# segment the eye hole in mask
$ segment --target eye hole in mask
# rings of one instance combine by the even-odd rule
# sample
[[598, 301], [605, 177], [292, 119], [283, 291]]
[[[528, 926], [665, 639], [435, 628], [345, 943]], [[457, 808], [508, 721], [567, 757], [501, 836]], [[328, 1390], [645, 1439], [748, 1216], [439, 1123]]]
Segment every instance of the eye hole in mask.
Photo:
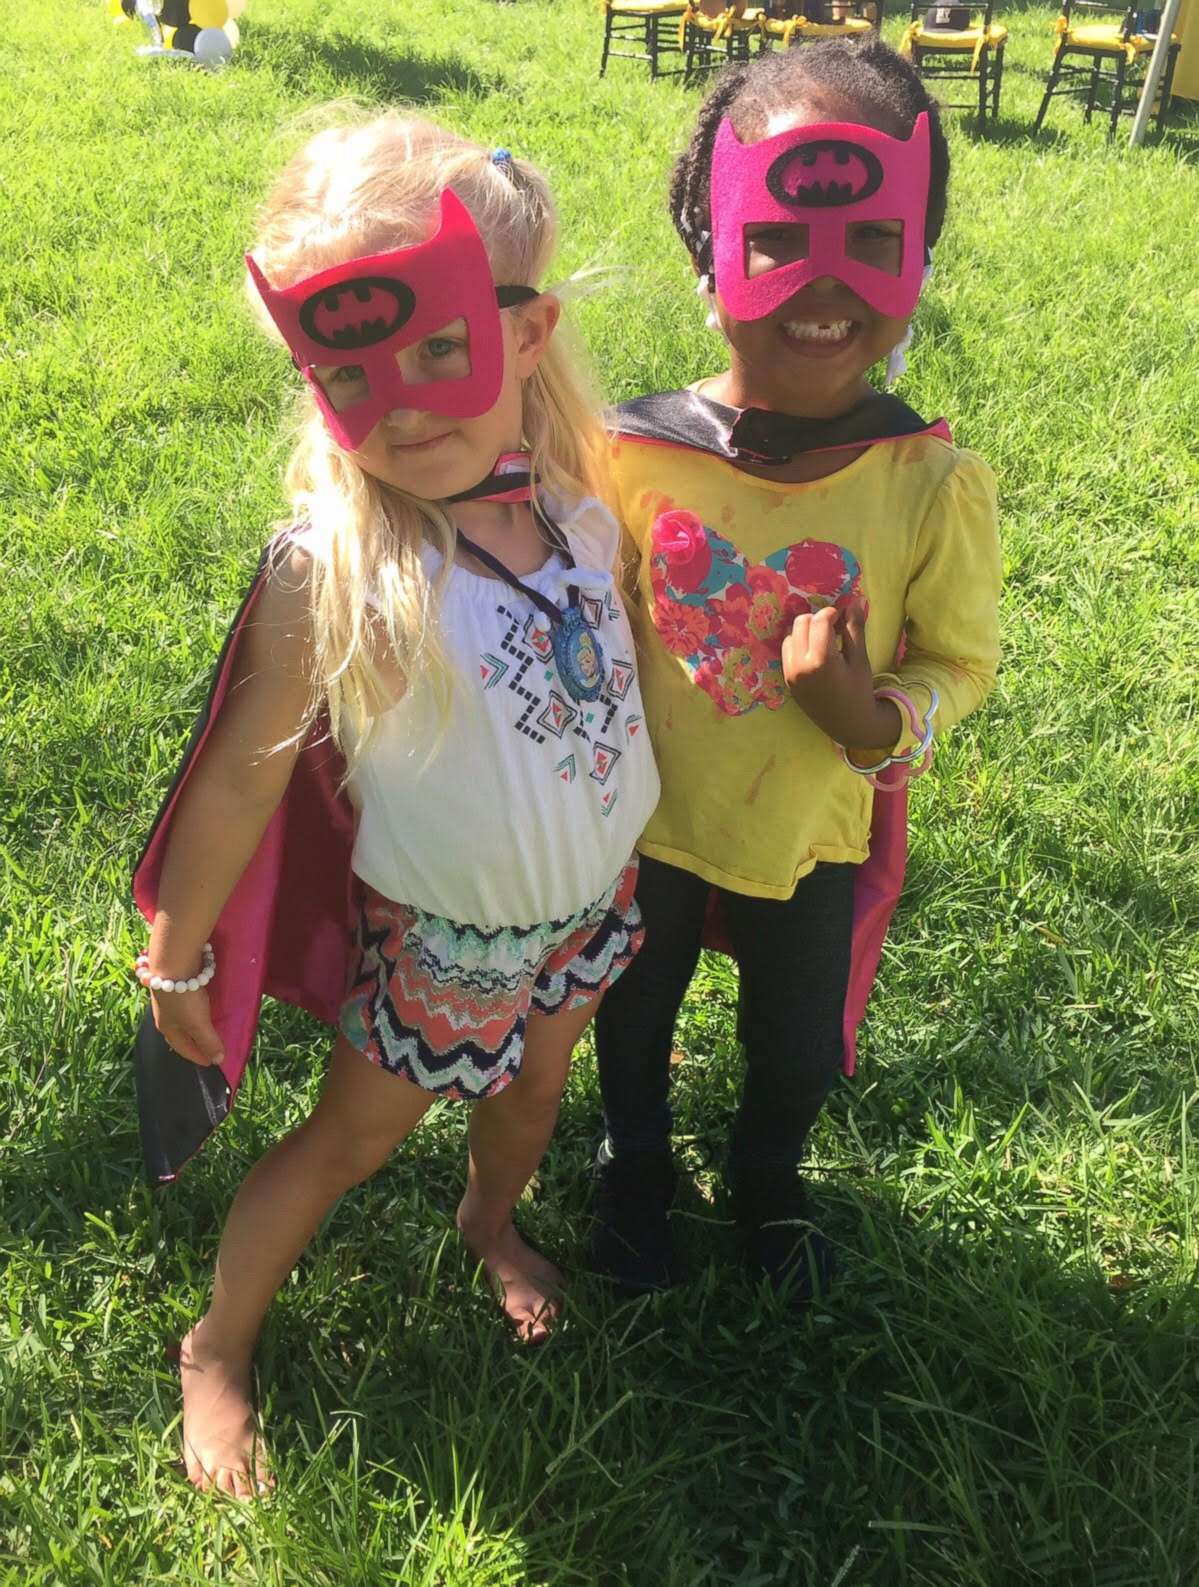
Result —
[[460, 318], [397, 353], [396, 360], [404, 380], [411, 384], [447, 380], [460, 380], [469, 378], [472, 372], [469, 332], [465, 318]]
[[[464, 318], [459, 318], [423, 339], [397, 351], [395, 361], [403, 381], [412, 386], [442, 381], [468, 379], [472, 371], [468, 328]], [[335, 366], [314, 366], [314, 373], [335, 411], [342, 412], [367, 400], [372, 395], [369, 378], [363, 366], [354, 363]]]
[[314, 366], [313, 372], [335, 411], [340, 412], [352, 407], [367, 399], [370, 394], [369, 380], [363, 366], [347, 364], [339, 366]]
[[[751, 279], [808, 258], [810, 251], [809, 227], [805, 224], [763, 223], [744, 227], [743, 234], [745, 277]], [[849, 222], [844, 228], [843, 249], [846, 258], [897, 277], [902, 269], [904, 224], [899, 218]]]
[[902, 272], [904, 234], [904, 222], [899, 219], [878, 219], [848, 223], [845, 228], [844, 251], [848, 258], [897, 278]]
[[752, 278], [805, 259], [809, 256], [809, 227], [805, 224], [763, 223], [759, 225], [747, 225], [743, 231], [745, 277]]

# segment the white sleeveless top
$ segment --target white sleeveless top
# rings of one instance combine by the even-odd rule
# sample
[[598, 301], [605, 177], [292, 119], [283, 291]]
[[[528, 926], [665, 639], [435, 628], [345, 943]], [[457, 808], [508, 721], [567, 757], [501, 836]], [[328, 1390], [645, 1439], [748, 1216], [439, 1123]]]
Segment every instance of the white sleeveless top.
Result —
[[[559, 675], [544, 618], [529, 598], [502, 581], [453, 566], [443, 596], [439, 628], [454, 684], [444, 727], [430, 690], [417, 688], [384, 713], [347, 787], [359, 816], [352, 863], [355, 873], [382, 895], [441, 916], [483, 927], [526, 926], [566, 918], [599, 900], [620, 874], [658, 801], [659, 782], [645, 726], [629, 622], [611, 575], [619, 549], [619, 529], [613, 517], [593, 498], [569, 507], [543, 495], [546, 511], [562, 531], [577, 566], [569, 571], [558, 553], [520, 581], [565, 606], [568, 583], [580, 586], [582, 612], [598, 639], [606, 662], [604, 688], [594, 702], [573, 700]], [[441, 567], [439, 554], [430, 547], [424, 553], [430, 577]]]

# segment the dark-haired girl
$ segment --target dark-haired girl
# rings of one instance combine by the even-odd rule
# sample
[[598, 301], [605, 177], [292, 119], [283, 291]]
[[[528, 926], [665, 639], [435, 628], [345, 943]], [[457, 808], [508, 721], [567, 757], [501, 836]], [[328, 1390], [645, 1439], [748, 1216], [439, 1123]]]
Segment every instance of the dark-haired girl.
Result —
[[884, 44], [835, 41], [761, 57], [720, 77], [673, 175], [671, 213], [727, 349], [728, 367], [684, 390], [639, 398], [618, 411], [613, 475], [621, 513], [637, 551], [643, 696], [664, 792], [643, 839], [638, 898], [647, 932], [643, 954], [602, 1004], [596, 1028], [606, 1129], [597, 1167], [595, 1265], [629, 1289], [662, 1287], [678, 1276], [667, 1215], [674, 1192], [668, 1064], [676, 1015], [715, 914], [740, 964], [739, 1032], [747, 1069], [728, 1148], [728, 1186], [750, 1269], [802, 1300], [829, 1272], [829, 1247], [814, 1220], [799, 1171], [806, 1138], [839, 1072], [853, 1069], [853, 1038], [902, 877], [907, 782], [930, 764], [934, 737], [979, 705], [995, 681], [1000, 568], [993, 479], [984, 462], [866, 379], [874, 365], [897, 367], [945, 215], [949, 157], [936, 109], [910, 65]]

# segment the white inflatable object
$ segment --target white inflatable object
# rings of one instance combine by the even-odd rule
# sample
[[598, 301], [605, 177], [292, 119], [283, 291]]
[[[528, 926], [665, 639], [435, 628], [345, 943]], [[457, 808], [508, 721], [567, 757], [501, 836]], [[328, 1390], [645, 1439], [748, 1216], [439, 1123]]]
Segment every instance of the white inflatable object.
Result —
[[215, 66], [225, 64], [232, 56], [234, 44], [222, 28], [215, 27], [201, 29], [196, 36], [193, 46], [193, 53], [197, 61], [206, 66]]

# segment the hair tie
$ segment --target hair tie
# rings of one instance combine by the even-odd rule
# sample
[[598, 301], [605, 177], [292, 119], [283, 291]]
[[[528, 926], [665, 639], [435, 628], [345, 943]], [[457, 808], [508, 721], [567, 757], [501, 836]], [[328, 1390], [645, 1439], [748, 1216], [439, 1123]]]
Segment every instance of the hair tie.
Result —
[[514, 178], [514, 163], [511, 151], [505, 147], [496, 147], [490, 157], [491, 163], [499, 169], [511, 182]]

